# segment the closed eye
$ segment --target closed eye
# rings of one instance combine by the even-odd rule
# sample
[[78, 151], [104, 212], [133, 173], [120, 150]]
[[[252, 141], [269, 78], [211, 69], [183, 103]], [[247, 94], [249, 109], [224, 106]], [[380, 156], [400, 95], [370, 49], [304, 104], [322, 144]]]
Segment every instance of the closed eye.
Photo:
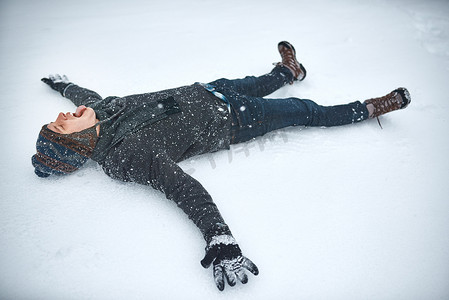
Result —
[[53, 123], [49, 123], [51, 124], [47, 125], [47, 128], [57, 133], [61, 133], [61, 135], [64, 131], [64, 129], [62, 125], [56, 125]]

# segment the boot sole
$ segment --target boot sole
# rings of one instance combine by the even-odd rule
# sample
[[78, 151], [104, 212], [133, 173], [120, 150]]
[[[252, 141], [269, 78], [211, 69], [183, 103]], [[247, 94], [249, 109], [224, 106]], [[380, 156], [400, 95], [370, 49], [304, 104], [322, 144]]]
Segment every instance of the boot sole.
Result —
[[399, 88], [395, 90], [395, 91], [399, 93], [403, 101], [402, 105], [401, 105], [400, 109], [406, 108], [411, 102], [411, 99], [409, 91], [405, 88]]
[[289, 49], [292, 49], [295, 56], [296, 56], [296, 51], [293, 45], [292, 46], [289, 42], [285, 41], [281, 41], [278, 45], [278, 50], [280, 51], [280, 49], [279, 49], [282, 45], [283, 46]]
[[301, 81], [302, 81], [306, 78], [307, 72], [304, 66], [300, 63], [300, 68], [302, 71], [304, 75], [301, 79], [298, 80]]

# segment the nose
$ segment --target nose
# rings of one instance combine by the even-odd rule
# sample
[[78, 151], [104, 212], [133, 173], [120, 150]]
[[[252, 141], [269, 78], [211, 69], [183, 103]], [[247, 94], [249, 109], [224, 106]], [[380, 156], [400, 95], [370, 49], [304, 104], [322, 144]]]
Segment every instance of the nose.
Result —
[[67, 118], [65, 114], [61, 112], [60, 112], [57, 118], [57, 120], [62, 121], [66, 120]]

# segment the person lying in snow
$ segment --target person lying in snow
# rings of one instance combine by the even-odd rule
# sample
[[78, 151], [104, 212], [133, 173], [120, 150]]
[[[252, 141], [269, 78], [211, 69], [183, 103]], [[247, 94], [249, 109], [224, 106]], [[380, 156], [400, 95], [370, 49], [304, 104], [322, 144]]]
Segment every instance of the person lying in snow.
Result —
[[123, 181], [149, 185], [165, 194], [167, 198], [174, 201], [199, 228], [207, 244], [201, 265], [207, 269], [212, 263], [215, 283], [219, 290], [224, 290], [225, 280], [233, 287], [238, 280], [245, 284], [248, 280], [246, 269], [255, 275], [259, 272], [255, 264], [243, 255], [241, 250], [211, 197], [201, 184], [182, 170], [177, 163], [190, 157], [223, 149], [229, 149], [230, 145], [247, 141], [275, 130], [290, 126], [335, 126], [356, 123], [396, 110], [405, 108], [412, 101], [406, 88], [399, 88], [382, 97], [335, 106], [321, 106], [310, 100], [294, 98], [280, 99], [267, 99], [263, 98], [289, 83], [305, 80], [307, 70], [297, 61], [295, 48], [289, 43], [284, 41], [277, 45], [282, 59], [269, 74], [258, 77], [250, 76], [236, 80], [220, 79], [207, 84], [197, 83], [191, 85], [157, 92], [118, 97], [103, 98], [93, 91], [83, 88], [68, 81], [67, 77], [58, 75], [42, 78], [44, 82], [70, 100], [77, 106], [75, 113], [60, 113], [55, 121], [42, 127], [36, 144], [37, 152], [32, 158], [35, 174], [41, 177], [68, 174], [77, 170], [89, 159], [96, 161], [110, 177]]

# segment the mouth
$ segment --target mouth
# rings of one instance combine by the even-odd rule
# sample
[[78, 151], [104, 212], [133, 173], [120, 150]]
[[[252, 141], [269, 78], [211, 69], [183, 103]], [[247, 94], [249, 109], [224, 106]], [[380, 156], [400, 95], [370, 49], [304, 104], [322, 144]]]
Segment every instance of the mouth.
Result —
[[83, 105], [79, 106], [78, 106], [74, 114], [75, 117], [81, 117], [85, 111], [86, 111], [87, 107]]

